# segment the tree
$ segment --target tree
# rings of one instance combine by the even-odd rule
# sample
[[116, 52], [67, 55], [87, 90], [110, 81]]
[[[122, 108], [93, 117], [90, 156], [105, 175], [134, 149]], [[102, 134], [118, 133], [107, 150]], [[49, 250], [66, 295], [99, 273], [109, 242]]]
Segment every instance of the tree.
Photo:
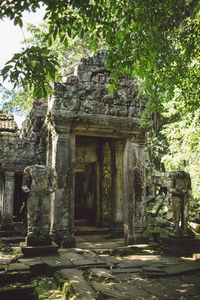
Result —
[[[107, 64], [113, 73], [113, 85], [116, 86], [119, 73], [128, 73], [134, 76], [142, 78], [146, 94], [150, 95], [149, 107], [153, 106], [161, 110], [163, 102], [172, 98], [177, 88], [184, 90], [186, 104], [188, 100], [187, 94], [194, 94], [195, 98], [199, 98], [199, 79], [199, 58], [200, 16], [198, 0], [151, 0], [135, 1], [129, 0], [125, 1], [115, 0], [87, 0], [83, 1], [73, 0], [57, 0], [53, 1], [45, 0], [39, 2], [34, 0], [24, 1], [11, 0], [11, 1], [1, 1], [0, 18], [7, 17], [14, 20], [15, 24], [22, 26], [22, 11], [27, 10], [35, 10], [40, 3], [46, 5], [46, 14], [44, 18], [48, 18], [49, 30], [46, 36], [50, 46], [58, 36], [67, 48], [69, 38], [73, 37], [89, 35], [89, 47], [98, 50], [100, 40], [105, 43], [108, 55]], [[55, 72], [49, 68], [49, 72], [43, 71], [41, 66], [27, 66], [27, 62], [23, 61], [21, 68], [12, 76], [16, 69], [12, 68], [3, 69], [3, 76], [11, 75], [11, 80], [24, 86], [32, 84], [36, 97], [49, 92], [44, 81], [48, 79], [54, 80], [56, 76]], [[21, 56], [31, 55], [46, 56], [45, 49], [33, 48], [23, 52]], [[38, 68], [45, 78], [36, 77], [34, 71]], [[43, 85], [38, 92], [36, 82], [43, 80]], [[192, 84], [184, 84], [190, 76]], [[194, 65], [197, 72], [191, 72]], [[31, 76], [26, 77], [27, 71]], [[15, 65], [17, 61], [10, 61]], [[50, 59], [45, 66], [51, 63]]]
[[199, 138], [200, 134], [200, 108], [196, 109], [196, 111], [177, 110], [176, 105], [174, 108], [175, 98], [168, 103], [168, 107], [166, 107], [166, 111], [164, 114], [167, 119], [167, 124], [165, 124], [161, 130], [168, 142], [168, 147], [166, 153], [162, 156], [162, 161], [165, 165], [166, 169], [171, 170], [183, 169], [191, 174], [192, 180], [193, 196], [200, 199], [200, 142]]
[[[56, 64], [57, 68], [55, 73], [57, 78], [60, 78], [62, 73], [63, 69], [71, 65], [77, 64], [84, 55], [90, 55], [92, 51], [91, 49], [87, 49], [88, 39], [87, 34], [82, 40], [78, 37], [68, 39], [68, 47], [66, 48], [63, 43], [61, 43], [59, 38], [55, 39], [53, 44], [49, 46], [47, 41], [46, 36], [48, 32], [48, 25], [46, 21], [38, 26], [30, 24], [28, 25], [27, 30], [30, 34], [30, 38], [26, 39], [22, 42], [25, 48], [29, 49], [31, 51], [34, 49], [47, 49], [51, 53], [52, 57], [56, 58]], [[40, 94], [41, 83], [37, 85], [39, 88], [37, 93], [37, 89], [33, 90], [33, 85], [28, 84], [24, 87], [17, 89], [8, 90], [2, 86], [0, 90], [0, 93], [3, 101], [2, 105], [5, 112], [14, 112], [18, 114], [25, 112], [28, 112], [31, 108], [32, 100], [39, 92]], [[51, 87], [49, 79], [48, 80], [45, 86], [41, 87], [47, 92], [51, 92]], [[44, 78], [40, 69], [40, 74], [38, 75], [42, 82]], [[31, 68], [31, 64], [36, 62], [33, 60], [29, 62], [28, 67]], [[23, 60], [24, 51], [18, 54]], [[21, 72], [18, 67], [19, 63], [15, 65], [17, 72]], [[12, 60], [13, 61], [16, 56], [15, 54]], [[12, 67], [8, 63], [8, 68]], [[13, 73], [10, 74], [13, 76]], [[36, 55], [33, 57], [37, 57]]]
[[63, 44], [57, 36], [53, 43], [49, 43], [46, 37], [48, 33], [49, 27], [47, 21], [37, 26], [30, 24], [28, 25], [27, 30], [31, 35], [31, 37], [23, 42], [29, 47], [31, 46], [42, 47], [48, 47], [49, 51], [56, 57], [58, 65], [58, 74], [60, 74], [64, 68], [68, 67], [68, 66], [77, 64], [84, 55], [91, 55], [92, 51], [91, 49], [88, 49], [89, 37], [87, 33], [82, 39], [77, 36], [73, 38], [68, 38], [68, 43], [67, 47]]
[[0, 86], [1, 103], [1, 107], [4, 113], [14, 113], [17, 115], [22, 115], [30, 111], [32, 103], [32, 92], [31, 90], [27, 91], [24, 89], [16, 91], [14, 90], [9, 90], [4, 87], [5, 86]]

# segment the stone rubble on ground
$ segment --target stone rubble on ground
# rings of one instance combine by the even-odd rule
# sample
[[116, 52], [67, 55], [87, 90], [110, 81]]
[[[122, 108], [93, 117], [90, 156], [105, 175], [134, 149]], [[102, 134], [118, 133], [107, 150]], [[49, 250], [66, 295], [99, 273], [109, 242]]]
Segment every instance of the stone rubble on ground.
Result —
[[[100, 254], [93, 249], [71, 249], [59, 250], [57, 254], [44, 256], [25, 258], [14, 258], [2, 256], [0, 260], [0, 279], [1, 285], [27, 279], [27, 281], [36, 276], [49, 274], [54, 277], [61, 289], [68, 299], [75, 297], [82, 300], [105, 299], [180, 299], [200, 299], [200, 290], [196, 283], [200, 281], [200, 262], [191, 257], [186, 259], [169, 256], [163, 256], [156, 254], [148, 254], [144, 251], [149, 247], [147, 245], [142, 247], [133, 246], [131, 255], [129, 247], [129, 255], [113, 256], [103, 253]], [[1, 293], [2, 285], [0, 291]]]

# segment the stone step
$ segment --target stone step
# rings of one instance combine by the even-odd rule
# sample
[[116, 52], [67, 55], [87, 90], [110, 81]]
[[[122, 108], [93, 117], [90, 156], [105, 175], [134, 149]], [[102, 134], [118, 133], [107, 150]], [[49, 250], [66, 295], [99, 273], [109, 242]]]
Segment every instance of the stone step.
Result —
[[19, 272], [26, 271], [30, 271], [30, 267], [27, 265], [23, 263], [18, 263], [18, 262], [16, 263], [12, 263], [7, 266], [6, 270], [7, 274], [9, 272]]
[[184, 238], [174, 238], [168, 237], [170, 238], [161, 238], [160, 241], [164, 251], [172, 255], [180, 257], [183, 256], [191, 255], [191, 254], [200, 252], [200, 239], [188, 238], [182, 239]]
[[[125, 294], [128, 298], [129, 299], [141, 299], [150, 300], [157, 299], [151, 294], [150, 294], [146, 291], [141, 289], [137, 286], [131, 283], [132, 284], [127, 283], [123, 282], [125, 283], [119, 283], [115, 285], [115, 289], [122, 294]], [[120, 297], [119, 299], [121, 299]]]
[[117, 268], [119, 269], [114, 269], [112, 270], [112, 274], [128, 273], [141, 273], [142, 271], [142, 269], [140, 268], [123, 268], [125, 269], [121, 268]]
[[150, 265], [159, 266], [157, 265], [162, 263], [158, 261], [161, 259], [159, 256], [155, 256], [149, 255], [151, 256], [143, 255], [139, 256], [134, 255], [132, 256], [130, 261], [123, 261], [118, 264], [118, 268], [136, 268], [145, 266]]
[[72, 263], [74, 267], [81, 269], [85, 269], [93, 267], [106, 267], [106, 262], [99, 259], [98, 260], [96, 259], [83, 259], [79, 260], [74, 260]]
[[72, 299], [72, 297], [76, 297], [76, 299], [83, 300], [95, 300], [96, 296], [94, 291], [86, 281], [83, 276], [81, 271], [76, 269], [63, 269], [55, 273], [55, 277], [59, 283], [63, 286], [63, 292], [65, 295], [67, 300], [68, 299]]
[[28, 257], [32, 257], [36, 256], [45, 255], [55, 254], [57, 252], [58, 248], [58, 247], [53, 241], [50, 245], [44, 246], [26, 246], [26, 243], [21, 243], [21, 250], [24, 255], [24, 256]]
[[76, 219], [74, 222], [75, 228], [84, 226], [85, 227], [89, 225], [89, 224], [87, 219]]
[[21, 232], [20, 231], [10, 230], [0, 230], [0, 237], [12, 237], [21, 236]]
[[152, 272], [150, 271], [145, 272], [146, 277], [151, 278], [167, 277], [172, 276], [177, 276], [187, 274], [192, 274], [200, 271], [200, 263], [198, 262], [189, 262], [187, 263], [183, 263], [172, 266], [163, 266], [162, 271], [163, 273], [161, 274], [152, 270]]
[[48, 266], [47, 265], [43, 260], [43, 259], [39, 257], [34, 257], [36, 258], [22, 258], [18, 260], [18, 262], [23, 263], [29, 266], [30, 268], [31, 274], [34, 276], [42, 275], [44, 274], [48, 274], [49, 270]]
[[14, 236], [10, 237], [3, 237], [0, 239], [2, 244], [7, 244], [12, 245], [16, 244], [19, 245], [20, 243], [25, 241], [25, 237], [21, 236]]
[[96, 292], [98, 294], [103, 298], [99, 298], [101, 299], [111, 299], [109, 298], [124, 300], [130, 300], [130, 298], [126, 295], [118, 291], [114, 288], [115, 286], [115, 284], [113, 283], [104, 284], [97, 282], [93, 281], [91, 284], [93, 288]]
[[4, 300], [19, 299], [23, 299], [36, 300], [34, 292], [34, 287], [30, 285], [24, 285], [18, 286], [13, 285], [9, 286], [6, 286], [2, 288], [0, 288], [0, 299]]
[[42, 261], [47, 265], [51, 272], [54, 272], [58, 270], [67, 268], [71, 268], [73, 267], [72, 262], [68, 259], [61, 258], [57, 257], [53, 258], [53, 256], [50, 260], [50, 258], [42, 258]]
[[[1, 271], [0, 274], [0, 286], [4, 286], [6, 284], [10, 284], [18, 282], [24, 283], [28, 283], [32, 277], [32, 275], [30, 271], [15, 271], [11, 272]], [[3, 300], [3, 298], [0, 298], [1, 299]]]
[[93, 227], [91, 226], [78, 226], [76, 227], [75, 228], [75, 236], [82, 235], [94, 235], [105, 234], [109, 234], [110, 232], [110, 228]]
[[102, 279], [111, 279], [115, 278], [111, 273], [111, 271], [105, 268], [92, 268], [88, 270], [90, 272], [91, 276], [92, 276]]

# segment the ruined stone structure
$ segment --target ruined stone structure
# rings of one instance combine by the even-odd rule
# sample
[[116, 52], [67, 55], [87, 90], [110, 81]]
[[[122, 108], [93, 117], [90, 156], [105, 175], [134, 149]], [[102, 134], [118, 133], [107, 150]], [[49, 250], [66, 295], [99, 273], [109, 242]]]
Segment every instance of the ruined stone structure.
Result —
[[191, 235], [190, 227], [197, 232], [199, 229], [198, 224], [199, 222], [197, 214], [197, 223], [192, 223], [195, 211], [190, 202], [192, 198], [192, 191], [190, 174], [182, 170], [167, 172], [162, 172], [155, 170], [147, 170], [146, 184], [147, 188], [146, 198], [147, 202], [147, 207], [148, 229], [153, 228], [160, 233], [162, 233], [165, 235], [176, 236], [174, 237]]
[[15, 234], [13, 224], [13, 220], [18, 221], [22, 221], [25, 217], [26, 211], [25, 213], [26, 208], [22, 211], [23, 205], [26, 201], [27, 196], [25, 194], [22, 190], [22, 181], [23, 171], [26, 167], [36, 163], [45, 163], [45, 152], [39, 138], [40, 134], [39, 132], [44, 120], [47, 109], [47, 100], [41, 100], [36, 105], [34, 101], [32, 112], [27, 119], [20, 134], [13, 116], [4, 114], [0, 114], [0, 186], [1, 202], [0, 206], [1, 208], [0, 212], [1, 218], [1, 232], [0, 234], [5, 235]]
[[[4, 151], [1, 170], [5, 180], [4, 184], [5, 194], [9, 192], [9, 196], [3, 198], [3, 203], [11, 203], [15, 195], [22, 193], [20, 187], [23, 183], [20, 181], [17, 188], [11, 185], [7, 186], [6, 172], [12, 172], [13, 178], [17, 175], [21, 176], [25, 167], [35, 164], [43, 164], [55, 168], [57, 175], [57, 188], [51, 199], [51, 236], [60, 246], [67, 247], [75, 244], [74, 225], [76, 220], [85, 219], [89, 225], [101, 226], [105, 225], [110, 227], [113, 236], [120, 236], [125, 230], [125, 238], [127, 243], [133, 242], [144, 230], [146, 225], [145, 172], [145, 153], [144, 148], [146, 132], [149, 130], [147, 121], [145, 126], [142, 117], [146, 101], [139, 96], [136, 81], [123, 77], [119, 79], [119, 88], [112, 93], [108, 91], [109, 85], [108, 81], [110, 73], [105, 67], [105, 54], [97, 54], [96, 56], [81, 60], [80, 64], [74, 68], [69, 68], [65, 70], [62, 82], [55, 83], [53, 95], [48, 99], [48, 104], [44, 98], [38, 102], [34, 102], [32, 112], [24, 124], [19, 138], [13, 144], [8, 146], [8, 152]], [[2, 219], [6, 218], [2, 213]]]
[[14, 196], [13, 192], [14, 188], [14, 174], [13, 170], [8, 167], [10, 166], [5, 166], [4, 158], [8, 150], [8, 145], [13, 143], [19, 136], [17, 125], [15, 121], [13, 116], [4, 114], [0, 111], [0, 167], [1, 165], [0, 172], [0, 203], [1, 223], [2, 229], [8, 229], [12, 228], [13, 224], [13, 208]]
[[[148, 171], [147, 182], [147, 213], [148, 225], [145, 234], [155, 244], [159, 245], [164, 252], [177, 256], [191, 255], [193, 253], [200, 251], [200, 241], [197, 237], [196, 239], [193, 230], [196, 231], [191, 225], [192, 223], [187, 221], [191, 218], [189, 207], [189, 202], [192, 194], [191, 187], [191, 179], [189, 173], [180, 170], [168, 172], [155, 171], [150, 174]], [[192, 225], [200, 225], [194, 223]]]

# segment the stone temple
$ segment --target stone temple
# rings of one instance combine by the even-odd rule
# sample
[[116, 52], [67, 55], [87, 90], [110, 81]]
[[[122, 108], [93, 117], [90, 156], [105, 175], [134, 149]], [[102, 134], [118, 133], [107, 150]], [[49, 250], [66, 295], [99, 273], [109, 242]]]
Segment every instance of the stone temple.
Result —
[[149, 123], [142, 118], [146, 102], [139, 93], [136, 81], [125, 76], [120, 78], [118, 88], [112, 93], [108, 91], [110, 71], [105, 67], [105, 55], [100, 53], [95, 56], [83, 59], [75, 68], [71, 67], [65, 70], [62, 81], [54, 84], [54, 93], [48, 100], [42, 99], [34, 102], [31, 112], [19, 132], [12, 115], [0, 114], [0, 194], [1, 234], [9, 235], [16, 231], [15, 224], [23, 221], [26, 228], [25, 216], [27, 195], [22, 191], [22, 181], [23, 171], [26, 167], [36, 164], [49, 166], [55, 168], [57, 173], [57, 190], [51, 194], [51, 227], [50, 232], [53, 240], [62, 247], [69, 247], [75, 245], [75, 239], [74, 230], [76, 222], [83, 220], [89, 226], [106, 226], [110, 228], [111, 236], [116, 237], [124, 235], [126, 243], [131, 243], [142, 234], [146, 226], [146, 201], [145, 197], [146, 187], [145, 162], [145, 153], [144, 149], [146, 134], [149, 129]]

